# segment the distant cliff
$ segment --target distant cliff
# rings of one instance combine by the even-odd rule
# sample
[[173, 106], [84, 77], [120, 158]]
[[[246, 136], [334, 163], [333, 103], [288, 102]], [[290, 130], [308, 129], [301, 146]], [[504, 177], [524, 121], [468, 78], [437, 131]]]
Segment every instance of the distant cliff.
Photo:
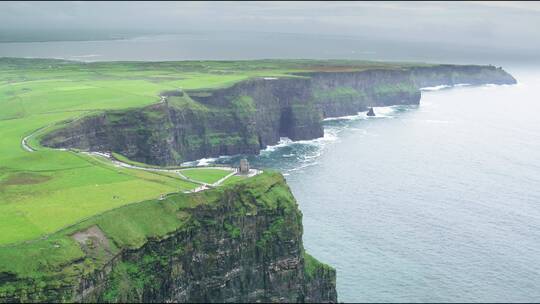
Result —
[[[8, 258], [15, 263], [0, 272], [0, 302], [239, 302], [337, 302], [335, 270], [305, 253], [302, 244], [302, 216], [296, 202], [282, 176], [276, 173], [265, 173], [231, 186], [192, 194], [174, 194], [161, 201], [155, 200], [129, 205], [100, 215], [45, 239], [36, 241], [32, 244], [21, 244], [9, 250], [0, 251], [0, 258]], [[33, 259], [38, 254], [39, 260]]]
[[282, 136], [295, 140], [307, 140], [323, 136], [322, 118], [357, 114], [372, 106], [384, 106], [419, 103], [421, 96], [420, 88], [430, 86], [464, 84], [512, 84], [517, 83], [512, 76], [500, 68], [488, 66], [431, 65], [396, 69], [371, 69], [359, 71], [306, 72], [280, 78], [259, 78], [242, 81], [228, 88], [189, 91], [178, 94], [169, 94], [165, 102], [145, 108], [101, 113], [70, 124], [45, 136], [42, 143], [51, 147], [67, 147], [95, 151], [114, 151], [134, 160], [152, 164], [169, 165], [202, 158], [238, 154], [255, 154], [267, 146], [276, 144]]

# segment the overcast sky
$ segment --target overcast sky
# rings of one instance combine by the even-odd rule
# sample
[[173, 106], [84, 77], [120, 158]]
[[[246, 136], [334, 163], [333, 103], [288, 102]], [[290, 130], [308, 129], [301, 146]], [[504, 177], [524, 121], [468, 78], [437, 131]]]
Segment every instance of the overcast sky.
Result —
[[113, 32], [138, 31], [181, 32], [204, 31], [240, 31], [343, 35], [386, 40], [466, 47], [488, 48], [532, 54], [540, 52], [540, 2], [259, 2], [0, 2], [0, 31], [20, 30], [69, 29], [103, 30]]

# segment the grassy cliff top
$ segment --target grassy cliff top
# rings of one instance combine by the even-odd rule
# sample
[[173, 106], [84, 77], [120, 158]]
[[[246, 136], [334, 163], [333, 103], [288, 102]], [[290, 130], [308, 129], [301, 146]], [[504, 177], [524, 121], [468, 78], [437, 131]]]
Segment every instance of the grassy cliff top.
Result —
[[[138, 249], [150, 239], [161, 239], [176, 231], [188, 228], [197, 223], [190, 220], [194, 209], [202, 205], [207, 209], [215, 210], [221, 201], [230, 197], [227, 192], [233, 191], [245, 199], [245, 202], [252, 202], [257, 210], [283, 208], [296, 208], [296, 203], [289, 190], [282, 175], [274, 172], [265, 172], [252, 178], [239, 181], [232, 185], [190, 194], [174, 193], [162, 200], [152, 199], [119, 207], [88, 218], [80, 222], [64, 228], [45, 237], [21, 243], [0, 246], [0, 283], [4, 276], [14, 276], [9, 282], [16, 284], [16, 280], [49, 280], [58, 276], [65, 279], [69, 279], [76, 274], [87, 273], [99, 268], [122, 249]], [[93, 234], [99, 244], [95, 251], [86, 252], [80, 247], [86, 243], [84, 232], [99, 231]], [[0, 298], [5, 288], [12, 288], [11, 285], [0, 285]], [[246, 206], [240, 206], [236, 212], [249, 212]]]
[[[148, 171], [116, 167], [109, 162], [85, 154], [50, 149], [40, 146], [39, 137], [65, 122], [105, 111], [143, 107], [160, 102], [160, 93], [180, 89], [189, 91], [223, 88], [247, 79], [261, 77], [301, 77], [297, 73], [316, 72], [347, 72], [374, 69], [399, 69], [432, 65], [420, 63], [392, 63], [346, 60], [277, 60], [146, 62], [98, 62], [92, 63], [47, 59], [0, 58], [0, 154], [0, 246], [35, 239], [106, 211], [135, 202], [158, 197], [163, 194], [194, 189], [197, 185], [166, 175]], [[171, 97], [174, 106], [185, 107], [205, 107], [188, 98], [182, 103]], [[30, 152], [28, 146], [35, 150]]]
[[[409, 64], [340, 60], [282, 60], [226, 61], [140, 62], [109, 62], [87, 63], [49, 59], [0, 58], [0, 143], [0, 245], [4, 245], [39, 238], [92, 216], [131, 203], [158, 197], [162, 194], [193, 189], [196, 185], [184, 182], [169, 176], [139, 170], [116, 167], [109, 163], [84, 154], [48, 149], [40, 146], [37, 138], [60, 122], [77, 118], [102, 111], [146, 106], [158, 102], [160, 92], [181, 88], [185, 90], [224, 87], [252, 77], [263, 77], [289, 76], [294, 72], [325, 71], [355, 71], [367, 69], [393, 69], [413, 66]], [[22, 144], [22, 139], [34, 133], [26, 142], [38, 151], [27, 151]], [[35, 131], [45, 127], [40, 133]]]

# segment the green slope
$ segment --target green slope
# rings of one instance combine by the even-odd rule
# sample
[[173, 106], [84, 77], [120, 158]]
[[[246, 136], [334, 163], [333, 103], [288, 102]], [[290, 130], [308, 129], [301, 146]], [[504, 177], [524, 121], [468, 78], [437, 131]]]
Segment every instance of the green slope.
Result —
[[[32, 152], [26, 151], [21, 144], [21, 139], [46, 126], [41, 135], [64, 121], [105, 110], [140, 107], [159, 102], [159, 93], [166, 90], [212, 88], [227, 86], [251, 77], [270, 76], [284, 76], [288, 73], [315, 70], [358, 70], [370, 68], [399, 68], [406, 65], [349, 61], [263, 60], [257, 61], [125, 62], [85, 63], [57, 60], [0, 58], [0, 245], [34, 239], [80, 221], [90, 216], [131, 203], [158, 197], [164, 193], [188, 190], [198, 186], [167, 175], [116, 167], [107, 162], [79, 153], [53, 150], [38, 146], [38, 135], [29, 138], [28, 143], [38, 151]], [[219, 178], [215, 176], [198, 176], [210, 182]]]

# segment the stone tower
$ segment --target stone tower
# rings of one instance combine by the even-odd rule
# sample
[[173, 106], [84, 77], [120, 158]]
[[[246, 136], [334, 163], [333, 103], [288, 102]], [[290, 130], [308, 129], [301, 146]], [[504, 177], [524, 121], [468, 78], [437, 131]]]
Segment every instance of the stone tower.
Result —
[[250, 169], [248, 161], [245, 158], [240, 160], [239, 171], [240, 174], [249, 174]]

